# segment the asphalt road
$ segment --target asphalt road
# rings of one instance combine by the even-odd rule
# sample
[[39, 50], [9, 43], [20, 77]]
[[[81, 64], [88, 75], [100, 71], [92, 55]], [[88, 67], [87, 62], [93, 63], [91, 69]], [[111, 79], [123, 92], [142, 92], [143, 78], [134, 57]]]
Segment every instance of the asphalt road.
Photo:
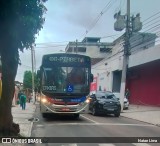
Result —
[[[160, 134], [160, 127], [156, 127], [156, 126], [141, 122], [123, 117], [115, 118], [117, 117], [111, 116], [96, 116], [96, 117], [90, 114], [85, 114], [80, 116], [80, 118], [75, 120], [72, 116], [54, 116], [52, 115], [45, 119], [42, 117], [39, 111], [39, 105], [36, 110], [35, 117], [36, 118], [38, 118], [38, 121], [33, 124], [32, 136], [35, 137], [48, 137], [47, 141], [48, 140], [50, 136], [52, 140], [57, 140], [59, 142], [58, 143], [49, 143], [43, 144], [41, 145], [52, 146], [153, 146], [157, 145], [156, 146], [160, 145], [158, 142], [158, 144], [152, 143], [124, 143], [131, 140], [134, 139], [129, 137], [158, 137]], [[110, 140], [113, 142], [109, 143], [102, 143], [103, 141], [102, 137], [114, 137]], [[81, 142], [76, 144], [76, 140], [71, 138], [76, 137]], [[114, 143], [118, 138], [115, 137], [121, 137], [119, 141], [121, 142], [119, 143]], [[64, 142], [62, 141], [70, 139], [69, 143], [62, 143]], [[62, 138], [58, 138], [61, 137], [69, 137], [68, 139]], [[84, 140], [88, 139], [88, 141], [87, 142]], [[95, 143], [90, 143], [92, 141]], [[38, 145], [40, 144], [36, 144], [34, 145]]]

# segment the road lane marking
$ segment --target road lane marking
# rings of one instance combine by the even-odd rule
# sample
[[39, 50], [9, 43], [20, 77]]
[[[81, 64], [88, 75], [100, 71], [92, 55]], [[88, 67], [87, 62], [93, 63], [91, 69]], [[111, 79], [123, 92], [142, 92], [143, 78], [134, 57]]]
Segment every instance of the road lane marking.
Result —
[[74, 126], [79, 125], [92, 125], [103, 126], [107, 125], [105, 126], [130, 126], [145, 127], [157, 127], [155, 125], [143, 124], [131, 124], [117, 123], [52, 123], [47, 125], [51, 125], [54, 126], [54, 125], [58, 126], [62, 126], [63, 124], [63, 126], [67, 125], [65, 126], [70, 125], [74, 125], [72, 126], [76, 125]]
[[115, 146], [115, 144], [98, 144], [98, 146]]
[[44, 127], [44, 125], [39, 124], [37, 125], [35, 126], [37, 127]]
[[60, 145], [63, 146], [77, 146], [77, 144], [62, 144], [64, 145]]
[[82, 117], [94, 123], [99, 123], [89, 118], [84, 116], [85, 115], [79, 115]]

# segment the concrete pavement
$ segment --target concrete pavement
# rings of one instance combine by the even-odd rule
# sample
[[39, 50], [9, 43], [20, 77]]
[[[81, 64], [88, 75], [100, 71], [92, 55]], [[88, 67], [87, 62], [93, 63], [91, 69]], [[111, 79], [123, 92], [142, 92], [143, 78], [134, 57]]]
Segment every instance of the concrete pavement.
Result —
[[121, 116], [137, 120], [148, 123], [158, 126], [160, 126], [160, 106], [158, 107], [151, 106], [137, 105], [130, 105], [129, 110], [123, 110], [123, 113], [122, 111]]
[[[33, 124], [33, 121], [29, 121], [29, 119], [32, 119], [36, 109], [36, 105], [32, 102], [30, 103], [26, 103], [26, 110], [22, 110], [22, 107], [21, 109], [20, 105], [13, 106], [12, 109], [13, 121], [18, 124], [19, 124], [20, 128], [20, 134], [25, 137], [29, 137], [31, 136], [31, 132]], [[24, 146], [27, 144], [13, 143], [7, 144], [5, 143], [0, 143], [0, 146]]]
[[25, 110], [21, 110], [23, 109], [19, 106], [21, 105], [17, 105], [13, 107], [12, 106], [12, 110], [13, 120], [14, 122], [19, 124], [20, 128], [20, 133], [22, 136], [29, 137], [31, 136], [31, 133], [33, 122], [32, 120], [29, 120], [33, 118], [33, 114], [34, 114], [36, 109], [36, 105], [32, 102], [30, 103], [26, 103], [26, 108]]

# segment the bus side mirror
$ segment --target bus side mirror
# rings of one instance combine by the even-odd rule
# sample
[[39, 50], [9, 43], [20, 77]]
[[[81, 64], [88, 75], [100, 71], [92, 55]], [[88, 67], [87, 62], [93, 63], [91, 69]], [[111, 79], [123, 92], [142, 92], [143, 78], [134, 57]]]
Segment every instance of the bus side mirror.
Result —
[[90, 79], [91, 82], [93, 82], [93, 74], [91, 74]]

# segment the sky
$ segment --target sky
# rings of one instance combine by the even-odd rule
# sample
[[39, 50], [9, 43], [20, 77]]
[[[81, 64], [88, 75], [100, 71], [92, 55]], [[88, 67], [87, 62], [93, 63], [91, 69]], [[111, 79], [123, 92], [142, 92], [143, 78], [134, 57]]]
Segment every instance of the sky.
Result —
[[[114, 30], [114, 22], [116, 21], [114, 18], [114, 14], [120, 10], [122, 15], [126, 15], [127, 0], [48, 0], [45, 4], [47, 11], [45, 15], [45, 22], [42, 29], [37, 36], [36, 43], [35, 51], [36, 69], [40, 68], [41, 61], [44, 54], [63, 52], [69, 41], [81, 41], [85, 37], [102, 37], [101, 42], [111, 42], [125, 32], [123, 31], [119, 32]], [[144, 25], [143, 27], [147, 26], [147, 20], [149, 24], [153, 24], [148, 20], [152, 20], [152, 16], [150, 19], [149, 17], [159, 12], [160, 0], [130, 0], [130, 13], [135, 16], [138, 13], [140, 13], [141, 20]], [[23, 53], [19, 51], [21, 63], [18, 67], [17, 75], [15, 80], [18, 81], [23, 82], [23, 76], [25, 71], [32, 70], [31, 57], [31, 50], [25, 50]], [[143, 32], [144, 32], [148, 29], [144, 29]]]

